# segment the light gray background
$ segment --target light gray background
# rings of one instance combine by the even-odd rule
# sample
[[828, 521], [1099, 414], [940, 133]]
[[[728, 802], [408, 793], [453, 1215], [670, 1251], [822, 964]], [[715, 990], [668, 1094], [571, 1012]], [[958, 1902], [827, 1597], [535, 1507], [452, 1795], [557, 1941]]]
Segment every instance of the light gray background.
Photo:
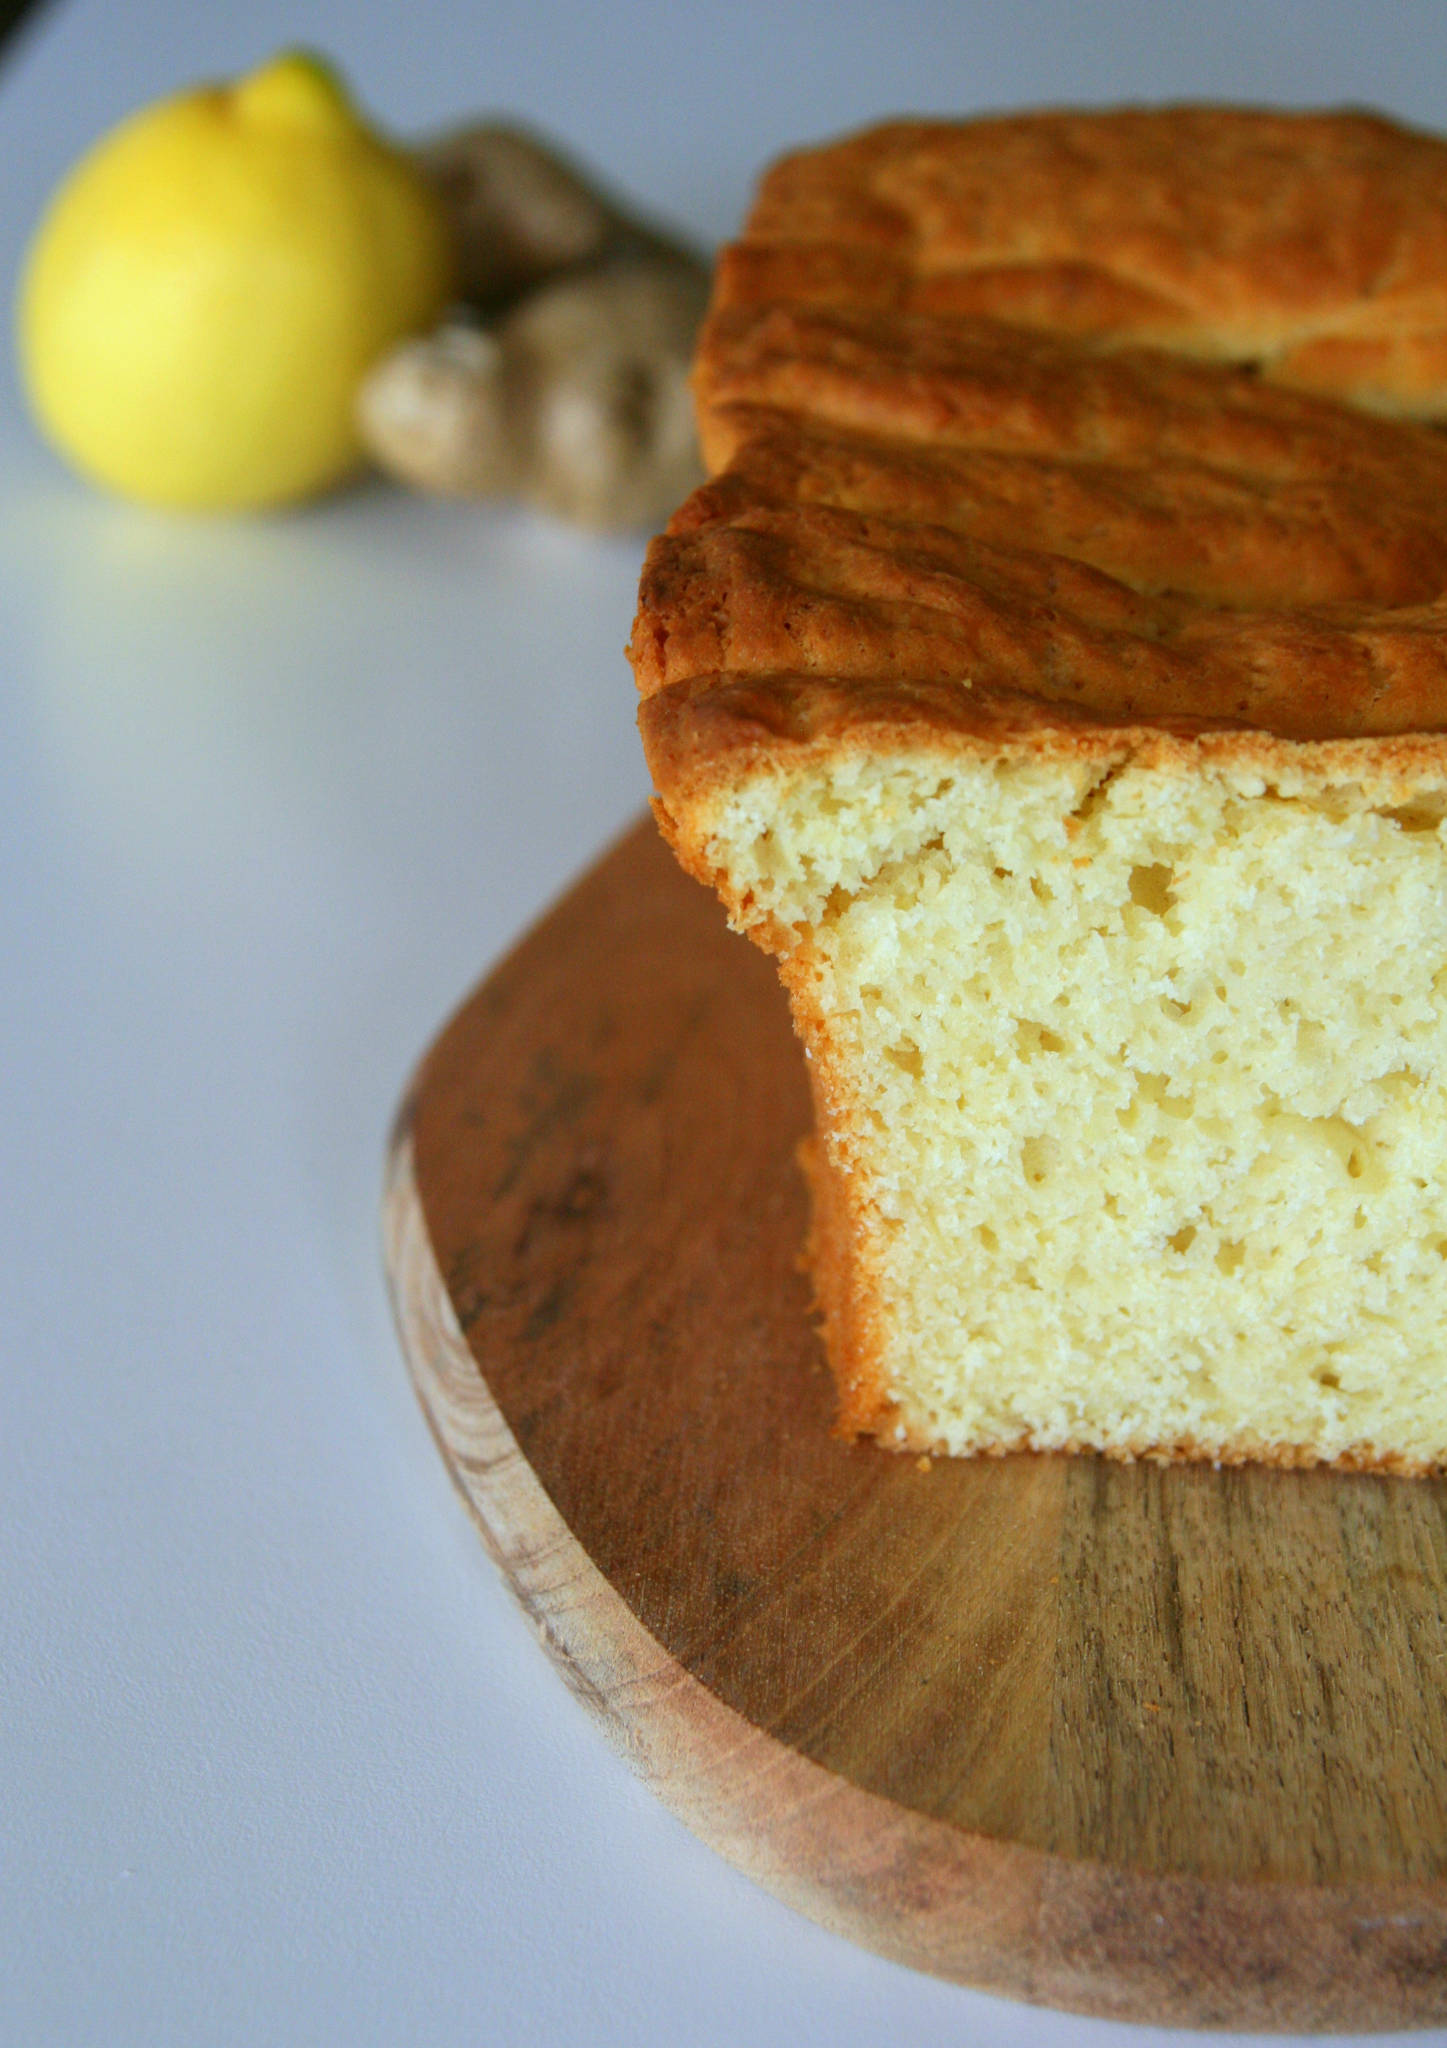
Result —
[[[105, 501], [71, 480], [29, 434], [6, 361], [0, 389], [0, 2044], [773, 2044], [1099, 2043], [1167, 2037], [1020, 2009], [904, 1973], [797, 1919], [700, 1847], [618, 1765], [553, 1673], [490, 1568], [413, 1404], [384, 1302], [376, 1221], [385, 1126], [414, 1059], [481, 970], [637, 809], [646, 793], [622, 657], [642, 542], [596, 543], [522, 515], [431, 505], [376, 488], [284, 520], [182, 524]], [[78, 0], [44, 17], [0, 70], [0, 268], [8, 294], [24, 240], [53, 181], [95, 134], [145, 99], [308, 39], [336, 56], [383, 119], [405, 131], [496, 108], [542, 123], [636, 198], [711, 241], [736, 223], [757, 167], [779, 148], [890, 112], [1174, 96], [1373, 104], [1446, 125], [1447, 6], [1048, 1], [900, 5], [442, 4]]]

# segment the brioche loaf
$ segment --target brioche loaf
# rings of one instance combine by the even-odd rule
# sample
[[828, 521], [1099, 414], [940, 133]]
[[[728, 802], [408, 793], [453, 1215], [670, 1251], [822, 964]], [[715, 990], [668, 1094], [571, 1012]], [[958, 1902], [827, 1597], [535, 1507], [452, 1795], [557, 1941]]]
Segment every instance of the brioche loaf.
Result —
[[1289, 115], [1197, 107], [890, 126], [785, 160], [766, 177], [742, 239], [722, 255], [695, 376], [709, 480], [649, 550], [632, 647], [659, 822], [687, 869], [717, 887], [732, 921], [778, 957], [815, 1090], [810, 1259], [845, 1431], [949, 1453], [1044, 1449], [1426, 1471], [1447, 1463], [1447, 445], [1447, 408], [1447, 144], [1364, 114]]

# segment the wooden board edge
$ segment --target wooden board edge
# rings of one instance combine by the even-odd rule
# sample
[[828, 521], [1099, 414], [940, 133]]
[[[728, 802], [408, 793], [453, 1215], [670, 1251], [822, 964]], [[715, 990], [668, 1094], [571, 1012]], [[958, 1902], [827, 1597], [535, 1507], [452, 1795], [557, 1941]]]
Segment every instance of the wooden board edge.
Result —
[[817, 1924], [893, 1961], [994, 1995], [1120, 2021], [1258, 2031], [1376, 2031], [1433, 2025], [1447, 2019], [1447, 1889], [1396, 1885], [1344, 1888], [1228, 1883], [1106, 1867], [979, 1835], [891, 1804], [776, 1741], [709, 1692], [649, 1633], [576, 1540], [518, 1446], [463, 1335], [434, 1256], [413, 1165], [412, 1108], [426, 1070], [399, 1110], [387, 1161], [383, 1230], [387, 1275], [403, 1353], [431, 1432], [490, 1553], [569, 1690], [590, 1710], [611, 1747], [698, 1838], [754, 1881]]

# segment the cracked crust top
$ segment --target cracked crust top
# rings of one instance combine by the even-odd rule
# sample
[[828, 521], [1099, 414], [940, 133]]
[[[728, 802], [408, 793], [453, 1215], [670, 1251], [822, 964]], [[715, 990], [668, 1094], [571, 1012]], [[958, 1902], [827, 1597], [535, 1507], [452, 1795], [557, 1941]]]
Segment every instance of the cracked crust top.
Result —
[[1098, 114], [1041, 114], [961, 124], [898, 123], [783, 161], [766, 178], [742, 240], [723, 254], [695, 374], [710, 481], [686, 503], [648, 554], [632, 648], [649, 759], [664, 806], [745, 750], [875, 744], [890, 738], [1117, 752], [1125, 745], [1204, 746], [1275, 773], [1285, 758], [1326, 751], [1412, 772], [1447, 766], [1447, 436], [1432, 421], [1447, 420], [1447, 143], [1365, 114], [1297, 115], [1193, 107]]

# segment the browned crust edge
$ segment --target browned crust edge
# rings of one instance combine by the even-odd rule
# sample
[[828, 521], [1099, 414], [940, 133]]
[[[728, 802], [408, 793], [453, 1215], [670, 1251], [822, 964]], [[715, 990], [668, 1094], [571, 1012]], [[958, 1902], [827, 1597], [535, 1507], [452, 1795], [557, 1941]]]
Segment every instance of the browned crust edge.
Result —
[[868, 1436], [897, 1447], [898, 1409], [888, 1393], [879, 1361], [880, 1343], [869, 1327], [869, 1295], [857, 1284], [855, 1248], [848, 1217], [849, 1182], [829, 1165], [818, 1127], [815, 1134], [800, 1144], [797, 1156], [809, 1193], [809, 1226], [800, 1262], [811, 1283], [827, 1359], [835, 1379], [838, 1402], [835, 1433], [850, 1440]]
[[971, 690], [959, 684], [888, 684], [872, 689], [855, 682], [817, 677], [702, 674], [669, 685], [639, 703], [638, 722], [660, 802], [668, 810], [764, 769], [854, 754], [916, 751], [980, 759], [1060, 759], [1108, 768], [1129, 760], [1146, 769], [1183, 774], [1210, 769], [1260, 776], [1266, 783], [1304, 786], [1352, 783], [1389, 792], [1447, 779], [1447, 732], [1297, 741], [1251, 727], [1195, 720], [1112, 724], [1054, 705], [1046, 718], [1038, 701], [997, 689]]

